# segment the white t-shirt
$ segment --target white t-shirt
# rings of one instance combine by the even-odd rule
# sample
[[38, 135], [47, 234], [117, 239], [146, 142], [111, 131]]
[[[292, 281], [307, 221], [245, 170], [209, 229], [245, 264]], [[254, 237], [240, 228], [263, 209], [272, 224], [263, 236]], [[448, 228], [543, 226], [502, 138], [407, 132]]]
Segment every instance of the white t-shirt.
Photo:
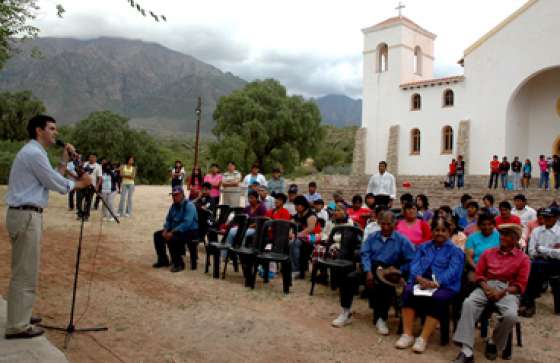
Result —
[[93, 186], [96, 187], [97, 185], [98, 178], [102, 178], [102, 169], [101, 165], [97, 163], [91, 164], [87, 161], [84, 165], [84, 169], [90, 168], [93, 170], [90, 174]]

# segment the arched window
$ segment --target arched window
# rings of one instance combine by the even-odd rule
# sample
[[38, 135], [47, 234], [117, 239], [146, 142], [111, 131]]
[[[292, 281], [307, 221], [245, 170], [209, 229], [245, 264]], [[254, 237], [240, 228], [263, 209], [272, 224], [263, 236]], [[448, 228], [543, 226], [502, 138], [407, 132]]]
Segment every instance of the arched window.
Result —
[[388, 71], [388, 46], [386, 43], [382, 43], [378, 45], [377, 50], [377, 61], [376, 70], [379, 74], [380, 73]]
[[454, 106], [454, 92], [450, 89], [448, 89], [444, 91], [443, 96], [443, 107], [450, 107]]
[[414, 50], [414, 55], [413, 72], [418, 75], [422, 75], [422, 51], [420, 47], [416, 46]]
[[410, 153], [413, 154], [420, 154], [420, 147], [421, 143], [420, 136], [420, 130], [416, 128], [411, 130], [411, 144]]
[[417, 93], [416, 93], [412, 95], [411, 100], [411, 110], [413, 111], [420, 110], [421, 108], [421, 96]]
[[453, 145], [454, 139], [453, 130], [451, 126], [444, 126], [442, 130], [442, 154], [451, 154], [453, 151]]

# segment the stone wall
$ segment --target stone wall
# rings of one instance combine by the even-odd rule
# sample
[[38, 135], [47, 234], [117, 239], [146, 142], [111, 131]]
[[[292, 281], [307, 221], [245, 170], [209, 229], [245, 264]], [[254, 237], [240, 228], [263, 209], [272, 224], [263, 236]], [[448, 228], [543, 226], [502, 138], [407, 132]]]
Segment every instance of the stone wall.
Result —
[[464, 120], [460, 121], [457, 139], [457, 152], [455, 156], [462, 155], [466, 166], [465, 175], [469, 175], [470, 166], [469, 162], [470, 140], [470, 120]]
[[360, 128], [356, 131], [355, 138], [355, 144], [353, 153], [352, 174], [355, 175], [361, 175], [365, 174], [366, 160], [365, 154], [365, 150], [367, 139], [367, 128]]
[[399, 147], [399, 141], [400, 125], [394, 125], [390, 127], [389, 132], [388, 144], [387, 153], [387, 167], [388, 171], [394, 175], [398, 175]]

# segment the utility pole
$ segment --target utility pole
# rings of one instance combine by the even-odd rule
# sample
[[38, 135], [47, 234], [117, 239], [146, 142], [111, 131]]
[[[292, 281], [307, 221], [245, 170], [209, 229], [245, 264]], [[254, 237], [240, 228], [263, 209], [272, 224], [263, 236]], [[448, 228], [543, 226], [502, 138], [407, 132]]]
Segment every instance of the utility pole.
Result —
[[196, 116], [196, 125], [195, 146], [195, 153], [194, 160], [193, 169], [199, 166], [199, 141], [200, 127], [202, 108], [202, 101], [201, 97], [198, 97], [198, 99], [197, 106], [195, 110]]

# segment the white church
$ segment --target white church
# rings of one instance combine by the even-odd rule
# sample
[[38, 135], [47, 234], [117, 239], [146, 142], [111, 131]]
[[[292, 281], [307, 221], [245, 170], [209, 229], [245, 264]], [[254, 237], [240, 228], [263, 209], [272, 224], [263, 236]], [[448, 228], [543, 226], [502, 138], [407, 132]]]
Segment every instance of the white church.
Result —
[[466, 173], [473, 175], [487, 174], [492, 155], [526, 158], [531, 159], [536, 174], [537, 159], [540, 154], [560, 154], [560, 0], [531, 0], [465, 50], [463, 59], [458, 62], [464, 67], [464, 75], [433, 79], [434, 45], [436, 35], [403, 16], [394, 17], [368, 28], [362, 30], [364, 37], [363, 66], [363, 99], [362, 126], [357, 135], [357, 154], [354, 167], [360, 173], [371, 174], [375, 172], [379, 161], [386, 159], [392, 172], [401, 175], [446, 175], [451, 158], [463, 155], [467, 168]]

